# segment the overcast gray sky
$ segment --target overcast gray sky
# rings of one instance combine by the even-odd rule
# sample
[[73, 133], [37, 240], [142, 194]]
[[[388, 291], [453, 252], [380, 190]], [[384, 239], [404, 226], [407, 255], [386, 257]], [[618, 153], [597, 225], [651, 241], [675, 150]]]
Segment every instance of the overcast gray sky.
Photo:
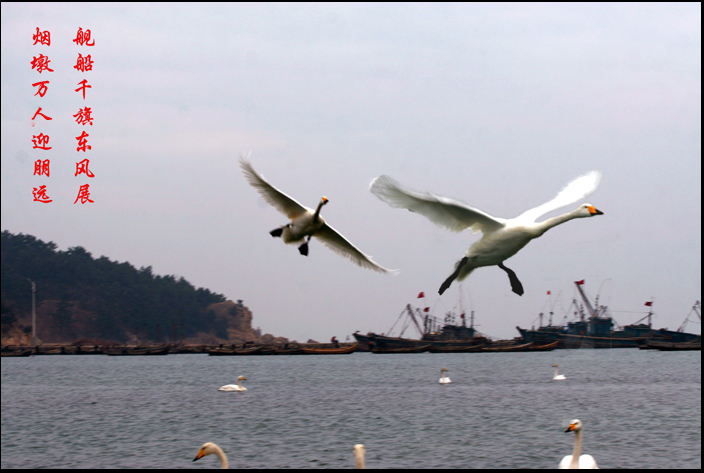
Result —
[[[525, 296], [512, 294], [506, 273], [495, 267], [477, 269], [462, 285], [466, 308], [476, 310], [478, 329], [494, 337], [514, 338], [516, 325], [527, 326], [552, 304], [560, 320], [575, 295], [573, 281], [585, 278], [587, 291], [609, 306], [619, 323], [631, 323], [646, 314], [644, 302], [654, 298], [655, 326], [677, 328], [701, 294], [701, 4], [421, 4], [307, 5], [55, 4], [2, 4], [2, 229], [34, 235], [64, 248], [81, 245], [93, 254], [179, 276], [235, 300], [243, 299], [261, 330], [298, 340], [344, 338], [356, 330], [386, 332], [407, 303], [432, 307], [437, 317], [458, 304], [457, 284], [438, 299], [437, 288], [478, 235], [446, 232], [418, 215], [388, 207], [367, 190], [371, 179], [385, 173], [409, 187], [454, 197], [498, 217], [511, 218], [550, 199], [570, 180], [594, 168], [604, 173], [600, 188], [587, 199], [606, 215], [559, 225], [506, 262], [523, 281]], [[251, 162], [272, 184], [311, 208], [325, 195], [331, 200], [322, 213], [329, 223], [383, 266], [402, 270], [396, 278], [357, 267], [313, 240], [308, 258], [267, 234], [287, 219], [265, 203], [243, 177], [236, 162], [242, 152], [251, 152]], [[38, 74], [29, 63], [38, 53], [48, 55], [55, 72]], [[84, 105], [93, 108], [94, 126], [80, 127], [71, 117]], [[33, 150], [31, 137], [39, 131], [50, 135], [51, 152]], [[78, 28], [90, 29], [96, 46], [80, 48], [73, 43]], [[78, 52], [92, 56], [94, 70], [82, 73], [73, 69]], [[94, 178], [74, 177], [75, 162], [88, 157]], [[45, 183], [53, 203], [33, 203], [32, 188]], [[51, 158], [51, 176], [33, 176], [35, 159]], [[51, 47], [31, 44], [36, 27], [51, 32]], [[89, 183], [92, 203], [73, 204], [81, 184]], [[76, 153], [76, 138], [85, 127], [92, 150]], [[54, 120], [31, 126], [30, 119], [39, 106]], [[91, 86], [84, 101], [73, 90], [84, 77]], [[51, 80], [46, 97], [38, 98], [33, 82]], [[686, 330], [701, 333], [700, 325], [690, 324]], [[426, 301], [415, 299], [424, 290]]]

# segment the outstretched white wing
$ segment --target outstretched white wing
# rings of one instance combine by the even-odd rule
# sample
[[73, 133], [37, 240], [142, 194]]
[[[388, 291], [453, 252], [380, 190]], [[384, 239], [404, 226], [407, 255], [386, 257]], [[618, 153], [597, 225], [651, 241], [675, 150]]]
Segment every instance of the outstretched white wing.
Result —
[[380, 199], [395, 208], [404, 208], [425, 216], [437, 225], [455, 232], [459, 232], [470, 227], [474, 233], [479, 231], [488, 232], [497, 230], [504, 226], [504, 219], [493, 217], [482, 211], [456, 200], [430, 193], [417, 192], [403, 187], [389, 176], [383, 175], [374, 179], [370, 186], [370, 191]]
[[397, 273], [399, 270], [390, 270], [381, 266], [375, 262], [368, 256], [363, 253], [343, 236], [333, 228], [326, 223], [322, 228], [312, 235], [319, 240], [335, 253], [347, 258], [356, 264], [362, 267], [384, 273]]
[[602, 174], [598, 171], [592, 171], [573, 180], [562, 189], [554, 199], [539, 206], [526, 211], [515, 220], [534, 222], [541, 216], [549, 212], [573, 203], [583, 199], [592, 193], [597, 189], [601, 179]]
[[291, 219], [299, 216], [305, 213], [308, 209], [270, 184], [260, 175], [256, 172], [252, 166], [244, 157], [240, 157], [240, 166], [247, 180], [259, 193], [264, 199], [268, 203]]

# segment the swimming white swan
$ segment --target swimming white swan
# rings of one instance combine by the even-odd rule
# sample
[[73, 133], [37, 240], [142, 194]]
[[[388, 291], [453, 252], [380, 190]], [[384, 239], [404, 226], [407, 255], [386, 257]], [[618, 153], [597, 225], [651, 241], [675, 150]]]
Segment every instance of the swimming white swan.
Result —
[[368, 256], [363, 253], [327, 223], [320, 214], [322, 207], [330, 201], [323, 196], [315, 210], [304, 206], [271, 185], [260, 175], [256, 172], [250, 163], [242, 157], [240, 161], [240, 166], [248, 182], [258, 191], [265, 201], [290, 218], [291, 222], [270, 232], [273, 237], [281, 237], [286, 244], [303, 243], [298, 247], [300, 254], [308, 256], [308, 243], [312, 237], [316, 237], [331, 250], [340, 255], [347, 258], [361, 267], [385, 273], [389, 272], [394, 273], [398, 271], [390, 270], [379, 265]]
[[508, 274], [513, 292], [519, 295], [523, 294], [523, 288], [515, 273], [504, 265], [504, 261], [514, 255], [533, 239], [539, 237], [551, 228], [575, 218], [589, 217], [604, 214], [593, 206], [587, 203], [581, 205], [574, 211], [536, 223], [538, 218], [548, 212], [572, 203], [585, 197], [595, 191], [601, 178], [601, 172], [593, 171], [572, 181], [551, 201], [529, 210], [513, 219], [498, 218], [458, 201], [430, 193], [423, 193], [404, 188], [390, 177], [383, 175], [374, 179], [370, 186], [370, 191], [391, 206], [397, 208], [404, 208], [421, 214], [440, 226], [456, 232], [469, 228], [475, 233], [480, 230], [484, 235], [480, 240], [471, 245], [463, 258], [455, 264], [455, 271], [442, 283], [438, 294], [443, 294], [455, 279], [462, 281], [477, 267], [497, 265]]
[[595, 460], [591, 455], [585, 454], [581, 454], [582, 438], [582, 424], [580, 420], [574, 419], [565, 432], [575, 431], [575, 442], [573, 452], [573, 454], [565, 456], [561, 461], [559, 465], [559, 469], [598, 469], [598, 466]]
[[355, 444], [353, 451], [356, 461], [356, 469], [365, 469], [365, 449], [363, 444]]
[[441, 377], [439, 381], [440, 384], [447, 384], [452, 382], [450, 378], [447, 375], [446, 377], [446, 372], [449, 371], [445, 368], [442, 368], [441, 371]]
[[555, 364], [551, 366], [555, 368], [555, 373], [553, 379], [554, 380], [565, 380], [566, 378], [564, 375], [558, 374], [558, 366], [559, 365]]
[[214, 443], [209, 442], [202, 445], [199, 450], [197, 456], [193, 460], [194, 462], [207, 455], [214, 454], [219, 458], [221, 465], [220, 469], [228, 469], [229, 467], [228, 460], [225, 454], [219, 446]]
[[242, 392], [247, 391], [247, 388], [242, 386], [242, 381], [246, 380], [247, 379], [243, 376], [239, 376], [237, 379], [237, 384], [224, 385], [217, 390], [221, 391], [238, 392]]

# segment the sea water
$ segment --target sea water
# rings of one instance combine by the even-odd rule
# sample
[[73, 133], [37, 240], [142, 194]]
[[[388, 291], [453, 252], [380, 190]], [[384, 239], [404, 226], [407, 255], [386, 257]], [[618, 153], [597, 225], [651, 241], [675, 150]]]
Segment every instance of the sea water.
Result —
[[[149, 468], [203, 468], [220, 466], [215, 455], [192, 462], [201, 444], [214, 441], [227, 453], [232, 468], [354, 468], [353, 445], [365, 444], [367, 468], [556, 468], [561, 458], [572, 453], [574, 434], [564, 432], [572, 418], [583, 421], [583, 452], [593, 455], [601, 468], [701, 468], [701, 352], [666, 352], [631, 349], [592, 350], [585, 349], [532, 353], [392, 354], [223, 357], [200, 355], [134, 356], [41, 356], [2, 359], [2, 468]], [[218, 392], [218, 387], [235, 382], [238, 375], [246, 376], [247, 392]], [[442, 366], [448, 369], [451, 385], [438, 384]], [[555, 362], [567, 380], [552, 381]]]

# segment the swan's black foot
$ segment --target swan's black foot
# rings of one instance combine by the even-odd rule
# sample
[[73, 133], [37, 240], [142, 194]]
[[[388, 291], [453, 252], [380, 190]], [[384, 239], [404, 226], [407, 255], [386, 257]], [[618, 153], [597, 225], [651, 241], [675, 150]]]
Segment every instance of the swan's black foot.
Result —
[[308, 255], [308, 243], [306, 242], [299, 246], [298, 249], [301, 255], [306, 256]]
[[512, 291], [520, 296], [524, 295], [524, 290], [522, 285], [520, 281], [517, 277], [514, 271], [510, 269], [503, 265], [503, 263], [499, 263], [498, 266], [505, 271], [508, 275], [511, 285]]
[[282, 227], [273, 230], [269, 232], [272, 237], [281, 237], [284, 229], [286, 227]]
[[468, 261], [468, 257], [463, 257], [458, 263], [456, 268], [454, 272], [443, 282], [438, 292], [441, 295], [449, 288], [451, 284], [458, 276], [462, 268]]

